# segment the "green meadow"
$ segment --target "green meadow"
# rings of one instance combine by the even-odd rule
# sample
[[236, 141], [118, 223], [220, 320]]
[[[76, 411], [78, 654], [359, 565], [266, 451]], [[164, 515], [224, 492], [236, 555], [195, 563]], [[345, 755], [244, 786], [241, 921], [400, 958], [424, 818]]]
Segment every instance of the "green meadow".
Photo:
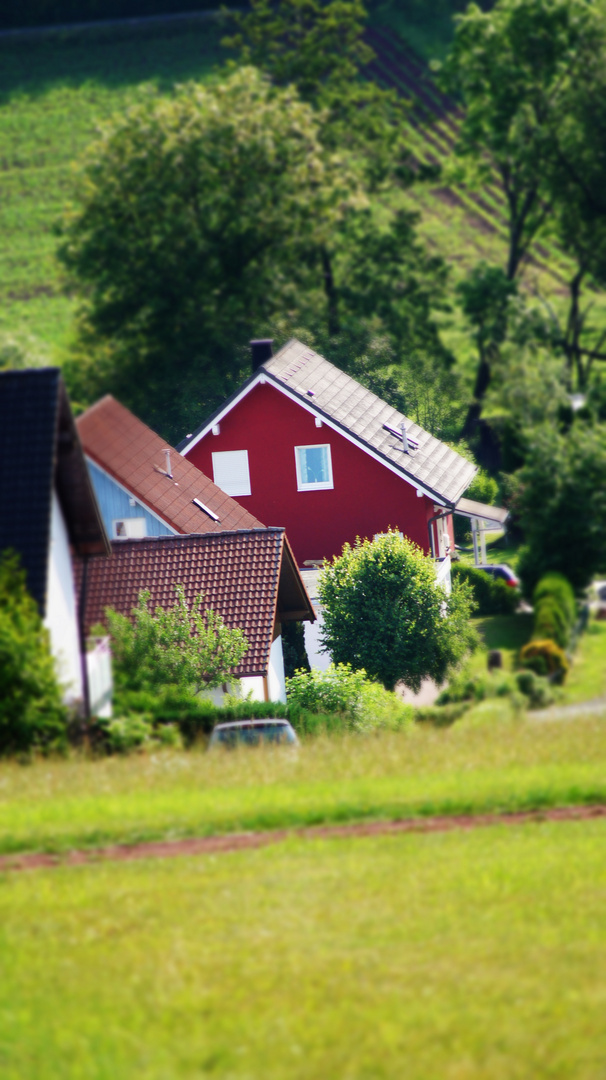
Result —
[[7, 761], [0, 763], [0, 852], [39, 851], [57, 852], [103, 844], [209, 835], [252, 830], [447, 814], [513, 811], [606, 802], [606, 724], [601, 716], [576, 721], [573, 725], [516, 719], [494, 701], [483, 703], [483, 723], [473, 716], [446, 730], [419, 726], [400, 733], [365, 737], [350, 735], [309, 740], [298, 751], [160, 752], [124, 758], [39, 760], [28, 766]]
[[224, 30], [217, 20], [194, 21], [166, 27], [56, 32], [41, 38], [0, 39], [0, 336], [14, 339], [42, 358], [59, 353], [69, 339], [75, 303], [66, 292], [55, 254], [57, 239], [52, 229], [73, 195], [74, 163], [97, 134], [99, 125], [151, 91], [168, 91], [178, 82], [207, 77], [223, 52], [219, 43]]
[[605, 826], [604, 822], [492, 828], [458, 833], [318, 841], [290, 840], [268, 849], [210, 856], [4, 874], [0, 879], [0, 1067], [4, 1080], [175, 1080], [198, 1077], [383, 1080], [404, 1076], [409, 1080], [601, 1080], [606, 1069], [606, 926], [603, 916], [606, 895]]

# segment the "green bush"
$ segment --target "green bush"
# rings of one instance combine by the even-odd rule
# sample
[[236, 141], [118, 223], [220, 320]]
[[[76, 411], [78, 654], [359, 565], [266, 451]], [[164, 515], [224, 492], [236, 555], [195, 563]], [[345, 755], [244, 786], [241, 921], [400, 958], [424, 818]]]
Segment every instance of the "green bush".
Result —
[[420, 707], [416, 708], [414, 714], [414, 718], [417, 723], [423, 723], [430, 724], [436, 727], [446, 727], [450, 726], [463, 716], [469, 707], [469, 703], [462, 702], [436, 706], [438, 705]]
[[452, 574], [453, 582], [466, 582], [471, 586], [477, 606], [477, 613], [481, 616], [507, 614], [512, 614], [516, 610], [520, 598], [519, 591], [509, 586], [502, 580], [494, 578], [476, 567], [467, 566], [460, 563], [454, 563], [452, 567]]
[[564, 575], [554, 572], [543, 575], [535, 588], [533, 594], [533, 605], [538, 605], [543, 599], [550, 597], [558, 604], [566, 620], [567, 625], [572, 628], [577, 620], [577, 606], [574, 591], [572, 585]]
[[577, 617], [577, 607], [573, 588], [569, 581], [559, 573], [551, 572], [544, 575], [537, 584], [533, 592], [534, 622], [532, 639], [541, 641], [549, 639], [555, 642], [560, 648], [565, 649], [569, 645]]
[[544, 640], [532, 640], [520, 650], [519, 659], [520, 666], [533, 671], [538, 675], [549, 676], [556, 682], [563, 682], [569, 669], [569, 663], [563, 650], [551, 639]]
[[570, 636], [570, 628], [566, 620], [565, 614], [554, 598], [546, 596], [535, 606], [532, 639], [536, 640], [544, 640], [549, 639], [555, 642], [560, 648], [565, 649], [568, 644]]
[[67, 743], [67, 711], [63, 705], [47, 634], [35, 602], [27, 591], [25, 573], [16, 554], [7, 552], [0, 556], [0, 754], [26, 753], [34, 749], [45, 751], [63, 749]]
[[164, 741], [163, 728], [169, 726], [178, 731], [184, 743], [189, 747], [201, 738], [208, 736], [216, 723], [248, 719], [283, 718], [287, 715], [287, 706], [281, 702], [262, 702], [245, 700], [218, 707], [211, 701], [170, 687], [164, 694], [154, 694], [148, 691], [121, 691], [115, 699], [115, 711], [121, 715], [128, 716], [144, 715], [151, 721], [154, 737]]
[[553, 703], [555, 696], [552, 688], [547, 679], [539, 674], [536, 673], [531, 669], [518, 672], [516, 676], [517, 685], [520, 692], [528, 699], [530, 708], [543, 708], [548, 706]]
[[354, 671], [349, 664], [331, 664], [326, 671], [299, 672], [292, 678], [287, 680], [289, 715], [295, 726], [299, 725], [301, 714], [331, 715], [337, 719], [330, 722], [331, 730], [344, 728], [362, 731], [367, 731], [379, 728], [398, 728], [412, 719], [413, 709], [400, 701], [393, 692], [385, 690], [381, 685], [370, 680], [363, 669]]
[[516, 706], [535, 708], [545, 707], [553, 702], [554, 694], [549, 682], [540, 673], [533, 670], [526, 670], [511, 674], [499, 670], [472, 674], [465, 669], [456, 675], [438, 697], [435, 704], [437, 708], [450, 708], [455, 705], [463, 705], [467, 708], [491, 698], [507, 698]]

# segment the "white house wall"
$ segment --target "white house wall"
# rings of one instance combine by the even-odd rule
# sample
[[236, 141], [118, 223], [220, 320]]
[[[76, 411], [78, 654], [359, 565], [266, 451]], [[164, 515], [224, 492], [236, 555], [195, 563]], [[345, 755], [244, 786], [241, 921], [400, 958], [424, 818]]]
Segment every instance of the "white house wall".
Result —
[[282, 639], [279, 634], [272, 644], [270, 655], [270, 661], [268, 675], [268, 689], [269, 699], [272, 701], [286, 702], [286, 692], [284, 662], [283, 657]]
[[63, 684], [65, 701], [72, 702], [83, 699], [82, 676], [76, 601], [73, 572], [67, 528], [56, 492], [53, 492], [47, 586], [46, 612], [44, 623], [49, 632], [52, 652], [55, 659], [59, 680]]

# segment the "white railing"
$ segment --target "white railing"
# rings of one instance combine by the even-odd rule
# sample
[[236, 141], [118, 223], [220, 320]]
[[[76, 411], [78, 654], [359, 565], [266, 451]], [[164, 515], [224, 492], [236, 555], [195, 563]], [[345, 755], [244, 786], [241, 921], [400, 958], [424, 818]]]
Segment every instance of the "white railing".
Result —
[[435, 560], [436, 579], [436, 583], [442, 586], [449, 596], [452, 590], [451, 573], [451, 562], [450, 555], [446, 556]]

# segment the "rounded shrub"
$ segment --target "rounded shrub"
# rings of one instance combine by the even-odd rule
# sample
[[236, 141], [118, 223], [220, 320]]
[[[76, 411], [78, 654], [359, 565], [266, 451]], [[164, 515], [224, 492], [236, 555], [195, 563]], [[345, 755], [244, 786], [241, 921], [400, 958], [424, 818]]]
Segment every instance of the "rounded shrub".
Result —
[[569, 669], [569, 663], [564, 650], [551, 639], [545, 640], [532, 640], [520, 650], [519, 661], [521, 667], [529, 669], [539, 675], [549, 676], [556, 682], [563, 682]]

